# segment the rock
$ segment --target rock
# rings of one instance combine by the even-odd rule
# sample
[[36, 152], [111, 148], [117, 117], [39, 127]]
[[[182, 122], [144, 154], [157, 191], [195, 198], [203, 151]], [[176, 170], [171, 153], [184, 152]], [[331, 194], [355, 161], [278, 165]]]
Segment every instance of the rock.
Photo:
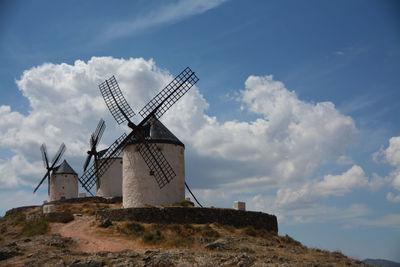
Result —
[[15, 236], [19, 234], [19, 232], [15, 231], [10, 231], [5, 234], [7, 236]]
[[92, 257], [81, 259], [77, 259], [73, 261], [70, 265], [70, 267], [101, 267], [105, 265], [105, 261], [97, 256], [94, 256]]
[[99, 225], [99, 226], [103, 228], [107, 228], [113, 225], [111, 220], [109, 219], [105, 219], [101, 221]]
[[8, 259], [18, 255], [22, 255], [21, 254], [18, 250], [2, 247], [4, 248], [0, 248], [0, 261]]
[[140, 254], [137, 252], [132, 250], [126, 249], [118, 253], [122, 256], [128, 257], [131, 258], [135, 258], [139, 256]]
[[218, 240], [205, 246], [206, 249], [212, 250], [216, 250], [223, 251], [232, 250], [232, 249], [229, 245], [227, 241], [223, 239], [218, 239]]
[[110, 252], [106, 251], [100, 251], [95, 253], [96, 256], [107, 257], [108, 256]]
[[243, 247], [237, 250], [242, 253], [250, 253], [252, 254], [256, 252], [252, 249], [247, 247]]

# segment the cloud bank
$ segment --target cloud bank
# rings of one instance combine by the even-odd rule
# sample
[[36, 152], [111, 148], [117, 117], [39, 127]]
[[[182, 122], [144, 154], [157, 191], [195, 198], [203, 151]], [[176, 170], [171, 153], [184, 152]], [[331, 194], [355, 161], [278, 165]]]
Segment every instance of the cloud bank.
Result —
[[387, 198], [389, 201], [397, 203], [400, 202], [400, 148], [400, 136], [396, 137], [392, 137], [389, 141], [389, 145], [386, 150], [382, 151], [385, 158], [389, 163], [392, 166], [396, 168], [389, 175], [389, 179], [393, 188], [399, 192], [396, 193], [390, 192], [387, 194]]
[[[262, 76], [251, 76], [246, 80], [244, 89], [240, 91], [238, 100], [243, 110], [257, 114], [257, 119], [250, 121], [220, 121], [217, 117], [207, 114], [208, 103], [201, 93], [201, 89], [195, 87], [168, 111], [161, 120], [186, 144], [187, 174], [196, 186], [194, 188], [200, 199], [207, 205], [231, 206], [232, 201], [239, 197], [247, 201], [250, 208], [269, 212], [272, 210], [282, 217], [288, 214], [300, 216], [299, 212], [312, 208], [316, 212], [324, 210], [315, 204], [329, 197], [340, 197], [356, 189], [371, 188], [373, 181], [367, 177], [361, 167], [347, 160], [353, 166], [340, 174], [326, 174], [321, 177], [315, 174], [316, 169], [330, 160], [349, 159], [345, 154], [346, 147], [355, 139], [358, 132], [352, 119], [340, 113], [331, 102], [310, 103], [300, 100], [294, 91], [289, 91], [282, 82], [274, 80], [272, 75]], [[134, 110], [138, 111], [161, 89], [174, 77], [168, 71], [158, 68], [154, 61], [141, 58], [120, 59], [109, 57], [93, 57], [87, 62], [77, 60], [73, 65], [48, 63], [26, 70], [15, 83], [30, 103], [30, 109], [26, 115], [12, 110], [10, 106], [0, 106], [0, 149], [11, 151], [11, 156], [0, 158], [0, 191], [24, 185], [33, 188], [44, 174], [39, 149], [41, 143], [45, 142], [52, 156], [62, 141], [67, 145], [66, 157], [76, 171], [80, 174], [90, 135], [101, 116], [105, 119], [107, 128], [100, 146], [105, 147], [113, 142], [127, 128], [117, 125], [109, 113], [96, 85], [115, 74], [123, 93]], [[400, 162], [394, 149], [387, 149], [389, 157], [395, 165]], [[397, 186], [397, 177], [393, 183]]]

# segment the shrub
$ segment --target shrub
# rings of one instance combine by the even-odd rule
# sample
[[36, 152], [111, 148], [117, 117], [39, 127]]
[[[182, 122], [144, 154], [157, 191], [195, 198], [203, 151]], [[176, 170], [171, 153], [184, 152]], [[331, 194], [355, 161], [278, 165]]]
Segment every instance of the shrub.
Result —
[[148, 232], [144, 234], [143, 238], [146, 243], [157, 243], [164, 239], [165, 238], [161, 231], [159, 230], [157, 230], [153, 232]]
[[188, 207], [194, 207], [194, 203], [190, 201], [185, 200], [183, 201], [179, 201], [172, 204], [170, 205], [173, 206]]
[[291, 244], [296, 246], [300, 246], [302, 245], [299, 241], [295, 240], [291, 237], [287, 235], [286, 234], [283, 238], [282, 236], [283, 241], [287, 244]]
[[23, 225], [26, 221], [26, 217], [24, 213], [23, 212], [19, 212], [19, 213], [14, 214], [12, 219], [16, 225]]
[[6, 225], [2, 225], [0, 229], [0, 233], [4, 233], [7, 232], [7, 226]]
[[256, 237], [258, 234], [257, 230], [252, 226], [249, 226], [245, 228], [244, 231], [245, 234], [251, 236]]
[[173, 225], [169, 225], [171, 226], [169, 227], [171, 231], [176, 232], [174, 233], [180, 234], [182, 232], [181, 227], [180, 225], [176, 224], [171, 224]]
[[232, 233], [235, 232], [236, 228], [234, 226], [230, 225], [225, 224], [227, 225], [222, 225], [223, 228]]
[[145, 230], [144, 226], [141, 225], [141, 224], [134, 222], [128, 222], [124, 224], [123, 223], [122, 227], [118, 227], [118, 230], [123, 233], [129, 235], [139, 236], [143, 235], [143, 234]]
[[202, 235], [202, 236], [214, 238], [218, 238], [220, 236], [219, 232], [215, 230], [212, 228], [211, 228], [208, 224], [204, 226], [201, 233]]
[[190, 247], [192, 246], [194, 242], [193, 238], [183, 237], [179, 236], [177, 237], [171, 238], [167, 238], [169, 239], [165, 241], [165, 245], [167, 246], [180, 247]]
[[43, 218], [37, 221], [32, 221], [28, 222], [28, 221], [24, 223], [22, 231], [22, 235], [26, 236], [30, 236], [44, 234], [48, 232], [49, 228], [49, 224], [47, 218]]

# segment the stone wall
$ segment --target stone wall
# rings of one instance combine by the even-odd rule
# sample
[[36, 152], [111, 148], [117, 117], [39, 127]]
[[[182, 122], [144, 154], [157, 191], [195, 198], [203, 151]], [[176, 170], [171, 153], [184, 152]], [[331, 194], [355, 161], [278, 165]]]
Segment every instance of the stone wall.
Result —
[[166, 207], [162, 208], [152, 207], [145, 207], [141, 208], [137, 208], [119, 209], [99, 211], [96, 212], [96, 220], [103, 220], [108, 219], [112, 221], [123, 221], [132, 220], [149, 223], [177, 223], [181, 224], [192, 223], [198, 224], [213, 223], [218, 223], [224, 225], [231, 225], [237, 227], [241, 227], [252, 226], [257, 229], [264, 229], [278, 233], [278, 225], [276, 216], [260, 212], [235, 210], [231, 209], [209, 208], [174, 207]]
[[107, 198], [94, 196], [94, 197], [75, 198], [69, 199], [65, 199], [54, 201], [48, 202], [43, 205], [52, 204], [53, 204], [72, 203], [82, 203], [86, 202], [99, 203], [111, 204], [118, 203], [122, 203], [122, 197], [117, 197]]

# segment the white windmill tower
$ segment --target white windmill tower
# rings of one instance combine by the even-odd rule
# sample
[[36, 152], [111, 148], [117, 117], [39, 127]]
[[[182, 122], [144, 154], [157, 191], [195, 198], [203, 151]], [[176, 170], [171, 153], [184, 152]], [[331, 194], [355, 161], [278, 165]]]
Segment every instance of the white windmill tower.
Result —
[[[90, 150], [86, 152], [88, 155], [84, 164], [83, 170], [85, 172], [90, 162], [92, 157], [94, 157], [94, 161], [93, 163], [96, 179], [95, 181], [96, 185], [96, 195], [102, 197], [122, 197], [122, 157], [119, 155], [114, 155], [111, 159], [111, 157], [106, 158], [108, 149], [97, 151], [97, 145], [98, 145], [106, 127], [103, 119], [100, 119], [96, 129], [92, 134], [90, 140]], [[100, 174], [98, 167], [103, 165], [103, 163], [108, 164], [108, 168]], [[92, 194], [89, 190], [88, 192]]]
[[[167, 205], [177, 201], [185, 200], [184, 146], [158, 119], [177, 101], [199, 80], [191, 68], [186, 68], [169, 84], [146, 105], [139, 113], [144, 119], [137, 125], [130, 120], [135, 114], [125, 99], [114, 76], [99, 85], [100, 90], [109, 109], [118, 124], [127, 122], [132, 131], [128, 135], [124, 134], [117, 139], [108, 149], [106, 159], [120, 154], [123, 150], [123, 163], [122, 186], [123, 208], [138, 207], [146, 204], [155, 205]], [[95, 175], [101, 175], [106, 172], [109, 166], [107, 159], [102, 164], [89, 168], [79, 179], [83, 187], [88, 191], [94, 185]]]
[[41, 150], [44, 166], [47, 170], [46, 173], [40, 182], [34, 190], [34, 194], [47, 177], [48, 183], [48, 192], [50, 201], [60, 200], [61, 199], [76, 198], [78, 195], [78, 175], [67, 162], [65, 159], [59, 166], [55, 166], [62, 156], [66, 149], [65, 145], [62, 143], [58, 151], [55, 155], [50, 164], [49, 165], [48, 159], [48, 155], [47, 150], [45, 144], [41, 144]]

